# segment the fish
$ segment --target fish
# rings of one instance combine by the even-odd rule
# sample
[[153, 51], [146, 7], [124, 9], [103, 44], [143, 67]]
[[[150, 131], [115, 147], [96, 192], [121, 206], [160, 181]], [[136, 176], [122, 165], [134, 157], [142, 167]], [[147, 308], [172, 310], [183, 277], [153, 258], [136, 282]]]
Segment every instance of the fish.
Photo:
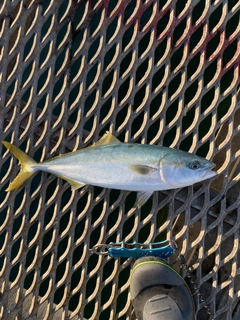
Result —
[[128, 143], [123, 143], [114, 136], [110, 132], [106, 132], [101, 139], [92, 145], [74, 152], [67, 153], [42, 162], [38, 163], [14, 145], [6, 141], [2, 141], [3, 145], [20, 161], [21, 168], [19, 173], [16, 178], [12, 181], [6, 190], [8, 192], [20, 188], [36, 171], [45, 171], [65, 180], [71, 184], [73, 191], [87, 185], [91, 185], [106, 188], [131, 191], [137, 191], [137, 205], [139, 208], [144, 205], [155, 191], [174, 189], [186, 187], [198, 182], [214, 177], [217, 173], [213, 171], [214, 163], [196, 155], [183, 151], [177, 149], [160, 146], [146, 144]]

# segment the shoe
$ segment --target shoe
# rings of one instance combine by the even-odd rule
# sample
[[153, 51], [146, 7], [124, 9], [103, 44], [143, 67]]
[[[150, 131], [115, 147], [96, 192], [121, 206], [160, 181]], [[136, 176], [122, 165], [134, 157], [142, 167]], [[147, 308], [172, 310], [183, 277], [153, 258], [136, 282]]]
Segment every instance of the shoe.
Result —
[[195, 320], [195, 311], [194, 302], [190, 291], [184, 279], [172, 268], [164, 261], [155, 257], [144, 257], [136, 260], [131, 273], [130, 290], [131, 298], [137, 319], [140, 320]]

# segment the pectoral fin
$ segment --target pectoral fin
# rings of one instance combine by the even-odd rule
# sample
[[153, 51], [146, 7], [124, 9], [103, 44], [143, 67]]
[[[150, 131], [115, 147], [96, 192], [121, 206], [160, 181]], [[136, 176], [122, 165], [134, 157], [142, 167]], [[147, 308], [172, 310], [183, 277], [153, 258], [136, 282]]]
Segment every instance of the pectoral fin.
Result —
[[130, 169], [139, 174], [146, 175], [151, 173], [157, 170], [156, 168], [148, 166], [140, 165], [133, 165], [129, 166]]
[[154, 191], [139, 191], [137, 194], [137, 200], [138, 208], [141, 208], [148, 200], [151, 196], [153, 192]]

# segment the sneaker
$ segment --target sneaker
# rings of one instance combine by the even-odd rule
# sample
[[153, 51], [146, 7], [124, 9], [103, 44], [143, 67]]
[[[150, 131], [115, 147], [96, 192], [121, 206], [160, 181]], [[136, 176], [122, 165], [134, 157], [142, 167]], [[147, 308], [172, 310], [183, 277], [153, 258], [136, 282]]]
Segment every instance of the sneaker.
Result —
[[172, 268], [164, 261], [158, 258], [152, 257], [144, 257], [136, 260], [131, 273], [130, 290], [131, 298], [137, 319], [142, 320], [195, 320], [195, 311], [194, 302], [190, 291], [184, 279]]

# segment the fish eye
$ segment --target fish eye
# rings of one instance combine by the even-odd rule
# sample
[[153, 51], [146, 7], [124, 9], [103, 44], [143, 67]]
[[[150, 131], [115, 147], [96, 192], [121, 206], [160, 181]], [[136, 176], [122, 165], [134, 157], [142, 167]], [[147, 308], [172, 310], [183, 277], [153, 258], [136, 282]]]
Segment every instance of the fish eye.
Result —
[[190, 169], [196, 170], [197, 169], [200, 167], [200, 163], [197, 161], [195, 161], [189, 164]]

